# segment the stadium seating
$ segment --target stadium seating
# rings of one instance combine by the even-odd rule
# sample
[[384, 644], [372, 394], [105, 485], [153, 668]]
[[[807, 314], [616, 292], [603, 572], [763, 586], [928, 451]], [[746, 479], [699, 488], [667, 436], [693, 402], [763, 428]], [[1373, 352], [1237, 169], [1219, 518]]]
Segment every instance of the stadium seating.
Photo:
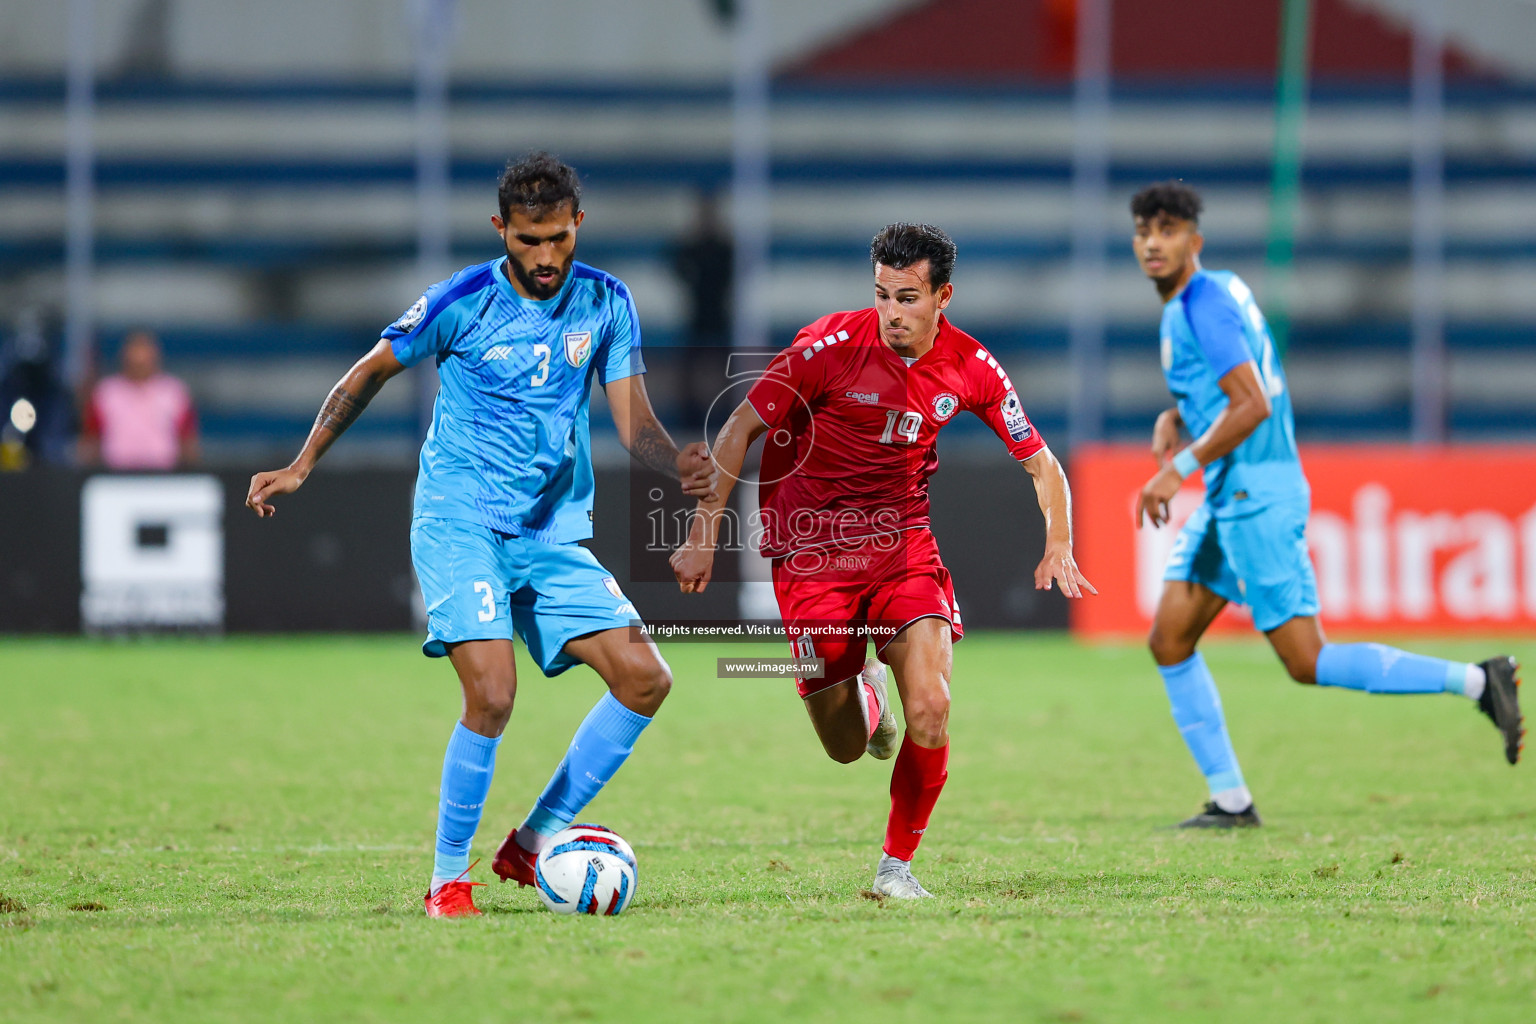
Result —
[[[291, 448], [328, 384], [422, 288], [415, 261], [414, 144], [411, 92], [405, 85], [260, 80], [243, 84], [184, 81], [104, 83], [99, 99], [98, 287], [104, 346], [133, 323], [162, 329], [173, 367], [193, 381], [213, 459]], [[954, 318], [1004, 358], [1047, 437], [1065, 422], [1071, 99], [1061, 88], [956, 87], [911, 94], [911, 116], [926, 125], [891, 148], [887, 89], [789, 84], [775, 91], [772, 301], [777, 341], [818, 313], [862, 303], [867, 292], [864, 246], [873, 229], [892, 219], [930, 219], [950, 229], [962, 247]], [[729, 179], [729, 97], [717, 87], [681, 85], [526, 87], [464, 82], [452, 92], [453, 258], [461, 264], [494, 257], [498, 243], [488, 227], [495, 177], [506, 155], [535, 145], [557, 150], [586, 174], [589, 200], [580, 256], [621, 275], [633, 286], [652, 348], [675, 342], [684, 304], [667, 266], [667, 245], [689, 226], [694, 196]], [[1289, 368], [1301, 433], [1310, 438], [1403, 437], [1407, 430], [1409, 273], [1408, 112], [1402, 89], [1322, 87], [1315, 92], [1308, 132]], [[1525, 285], [1536, 266], [1536, 91], [1457, 85], [1448, 99], [1446, 291], [1453, 437], [1494, 438], [1536, 428], [1536, 295]], [[1111, 435], [1140, 437], [1165, 397], [1152, 351], [1157, 301], [1130, 261], [1123, 201], [1142, 182], [1178, 174], [1207, 192], [1207, 265], [1237, 268], [1266, 296], [1262, 269], [1271, 137], [1270, 92], [1238, 86], [1220, 93], [1166, 86], [1125, 90], [1114, 97], [1112, 198], [1105, 210]], [[0, 294], [12, 303], [57, 281], [62, 255], [62, 87], [55, 78], [0, 81]], [[416, 427], [416, 397], [403, 389], [377, 406], [338, 458], [389, 459], [410, 448]]]

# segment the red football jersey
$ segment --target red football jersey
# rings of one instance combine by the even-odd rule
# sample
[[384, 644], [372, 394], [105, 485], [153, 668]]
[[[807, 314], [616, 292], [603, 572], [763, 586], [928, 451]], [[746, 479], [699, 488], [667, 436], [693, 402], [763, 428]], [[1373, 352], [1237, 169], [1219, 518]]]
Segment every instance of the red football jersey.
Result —
[[1025, 414], [1008, 375], [985, 348], [942, 316], [934, 346], [910, 366], [880, 338], [875, 308], [831, 314], [804, 328], [755, 384], [746, 398], [770, 429], [765, 438], [759, 494], [764, 517], [762, 552], [775, 558], [806, 547], [849, 543], [929, 524], [928, 479], [938, 467], [936, 443], [938, 431], [960, 411], [970, 411], [988, 424], [1021, 462], [1046, 446]]

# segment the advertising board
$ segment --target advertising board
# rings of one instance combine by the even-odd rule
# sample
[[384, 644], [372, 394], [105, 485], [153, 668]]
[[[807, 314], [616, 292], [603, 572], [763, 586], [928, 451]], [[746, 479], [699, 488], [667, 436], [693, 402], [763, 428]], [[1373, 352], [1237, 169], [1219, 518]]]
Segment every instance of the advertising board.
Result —
[[[1520, 447], [1305, 446], [1301, 457], [1313, 491], [1308, 540], [1317, 574], [1322, 619], [1329, 629], [1480, 634], [1536, 630], [1536, 449]], [[1157, 468], [1145, 447], [1093, 447], [1078, 452], [1071, 465], [1079, 562], [1101, 590], [1099, 598], [1073, 604], [1073, 630], [1084, 635], [1145, 634], [1162, 587], [1162, 570], [1178, 529], [1204, 497], [1196, 474], [1172, 503], [1173, 523], [1162, 528], [1136, 527], [1134, 515], [1138, 493]], [[1216, 628], [1249, 627], [1241, 609], [1228, 608]]]

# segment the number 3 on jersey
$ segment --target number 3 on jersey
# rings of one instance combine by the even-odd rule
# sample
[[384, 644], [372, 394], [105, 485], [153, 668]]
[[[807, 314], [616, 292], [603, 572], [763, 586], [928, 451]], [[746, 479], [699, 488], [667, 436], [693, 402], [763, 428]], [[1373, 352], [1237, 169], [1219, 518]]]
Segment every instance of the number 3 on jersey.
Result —
[[888, 410], [885, 427], [879, 442], [887, 444], [893, 443], [893, 436], [897, 434], [907, 443], [914, 443], [918, 438], [924, 418], [921, 413], [910, 411], [901, 414], [895, 410]]
[[530, 379], [530, 386], [539, 387], [547, 382], [549, 374], [549, 365], [552, 353], [551, 348], [547, 345], [541, 343], [534, 346], [534, 355], [540, 359], [536, 372]]

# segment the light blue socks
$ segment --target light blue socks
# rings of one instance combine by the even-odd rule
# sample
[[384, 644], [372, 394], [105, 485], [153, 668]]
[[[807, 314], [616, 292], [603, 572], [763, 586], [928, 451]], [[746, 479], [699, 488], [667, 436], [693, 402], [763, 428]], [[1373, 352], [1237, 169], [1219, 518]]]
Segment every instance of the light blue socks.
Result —
[[435, 892], [443, 883], [454, 880], [468, 869], [470, 844], [478, 827], [491, 782], [500, 737], [482, 737], [460, 723], [455, 726], [445, 754], [440, 789], [439, 813], [431, 891]]
[[1324, 644], [1317, 660], [1316, 678], [1319, 685], [1384, 694], [1413, 694], [1451, 692], [1476, 699], [1481, 696], [1486, 677], [1479, 666], [1418, 655], [1376, 643]]
[[518, 841], [524, 848], [536, 851], [544, 839], [569, 826], [625, 762], [640, 735], [652, 720], [626, 708], [609, 692], [603, 696], [579, 727], [566, 754], [518, 832]]
[[[1318, 685], [1385, 694], [1455, 693], [1477, 701], [1484, 689], [1487, 677], [1480, 666], [1423, 656], [1374, 643], [1324, 644], [1318, 658], [1315, 673]], [[1224, 810], [1237, 814], [1252, 803], [1226, 729], [1221, 702], [1212, 677], [1199, 652], [1174, 666], [1159, 666], [1176, 724], [1210, 789], [1212, 799]]]
[[1224, 810], [1235, 813], [1246, 810], [1252, 802], [1227, 731], [1219, 693], [1202, 655], [1198, 652], [1176, 666], [1158, 666], [1169, 698], [1173, 717], [1199, 769], [1206, 779], [1213, 800]]

